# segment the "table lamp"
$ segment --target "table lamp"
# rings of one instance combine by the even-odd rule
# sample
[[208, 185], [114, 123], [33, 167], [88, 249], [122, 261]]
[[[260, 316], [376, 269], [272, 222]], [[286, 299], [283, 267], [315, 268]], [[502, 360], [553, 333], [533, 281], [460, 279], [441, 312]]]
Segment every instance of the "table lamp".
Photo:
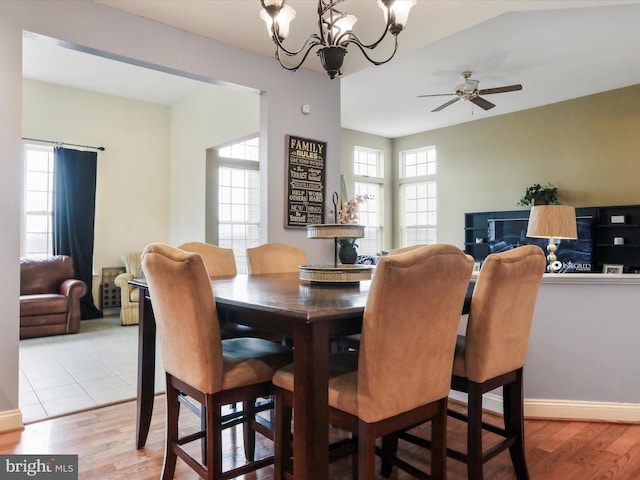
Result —
[[575, 207], [560, 205], [546, 205], [542, 206], [532, 206], [526, 236], [534, 238], [549, 238], [549, 243], [547, 247], [548, 255], [548, 271], [551, 273], [556, 273], [562, 268], [562, 263], [558, 261], [555, 254], [556, 248], [555, 239], [577, 239], [577, 232]]

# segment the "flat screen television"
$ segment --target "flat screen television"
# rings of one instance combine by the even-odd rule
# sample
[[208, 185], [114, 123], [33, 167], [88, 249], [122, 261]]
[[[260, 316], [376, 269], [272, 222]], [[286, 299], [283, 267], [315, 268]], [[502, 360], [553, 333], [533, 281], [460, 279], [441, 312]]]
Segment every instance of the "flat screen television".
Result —
[[[577, 228], [578, 238], [574, 240], [555, 240], [557, 247], [556, 253], [557, 259], [563, 264], [560, 273], [583, 273], [592, 271], [592, 236], [593, 218], [589, 216], [577, 216]], [[489, 253], [496, 253], [515, 248], [522, 245], [539, 245], [547, 255], [548, 239], [532, 238], [526, 237], [528, 218], [515, 218], [511, 219], [489, 219], [488, 231], [489, 235]]]

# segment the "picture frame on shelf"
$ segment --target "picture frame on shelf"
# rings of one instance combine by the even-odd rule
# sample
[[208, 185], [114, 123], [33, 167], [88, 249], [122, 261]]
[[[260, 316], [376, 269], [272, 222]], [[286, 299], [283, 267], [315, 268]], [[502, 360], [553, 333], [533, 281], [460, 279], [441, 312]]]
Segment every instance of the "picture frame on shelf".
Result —
[[623, 268], [624, 266], [620, 264], [604, 264], [603, 267], [603, 273], [608, 274], [612, 274], [616, 275], [624, 273], [623, 272]]

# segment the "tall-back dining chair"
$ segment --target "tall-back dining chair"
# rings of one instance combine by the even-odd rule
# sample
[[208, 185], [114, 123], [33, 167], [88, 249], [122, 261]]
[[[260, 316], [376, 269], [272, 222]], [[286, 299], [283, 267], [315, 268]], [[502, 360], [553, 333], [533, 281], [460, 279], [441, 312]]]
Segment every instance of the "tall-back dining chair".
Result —
[[[201, 242], [188, 242], [179, 246], [180, 249], [191, 252], [198, 253], [202, 258], [208, 274], [210, 278], [215, 278], [232, 277], [238, 274], [233, 249], [219, 247], [212, 244]], [[219, 318], [221, 326], [221, 334], [223, 339], [242, 337], [256, 337], [274, 341], [281, 341], [280, 338], [271, 333], [235, 323], [229, 321], [225, 318]]]
[[303, 249], [279, 243], [267, 243], [246, 250], [247, 254], [248, 269], [249, 273], [254, 275], [275, 273], [299, 272], [299, 266], [307, 263], [307, 258], [306, 253]]
[[403, 253], [417, 249], [426, 246], [426, 244], [417, 244], [419, 245], [414, 245], [403, 247], [393, 249], [389, 250], [389, 254], [392, 255]]
[[[498, 454], [508, 449], [518, 480], [529, 480], [524, 450], [523, 387], [523, 374], [533, 313], [541, 280], [546, 267], [545, 255], [539, 246], [523, 246], [501, 253], [489, 255], [484, 261], [476, 281], [465, 335], [458, 336], [451, 385], [453, 390], [469, 393], [467, 415], [450, 409], [449, 415], [467, 423], [467, 453], [449, 449], [448, 454], [451, 458], [467, 463], [468, 479], [473, 480], [483, 480], [483, 464]], [[482, 395], [499, 387], [503, 388], [504, 428], [482, 421]], [[503, 437], [501, 441], [483, 451], [482, 437], [483, 429]]]
[[[340, 351], [349, 350], [357, 350], [360, 348], [361, 334], [354, 334], [336, 339], [336, 350]], [[388, 255], [395, 255], [410, 252], [415, 250], [426, 246], [426, 244], [417, 244], [419, 245], [414, 245], [392, 249], [388, 253]]]
[[[454, 246], [441, 244], [418, 249], [403, 255], [384, 256], [378, 263], [371, 284], [364, 313], [360, 352], [342, 352], [331, 356], [329, 388], [330, 423], [358, 436], [357, 459], [358, 479], [374, 479], [375, 443], [377, 438], [399, 429], [431, 421], [436, 448], [431, 450], [431, 476], [435, 479], [445, 479], [446, 445], [446, 413], [455, 343], [467, 287], [473, 267], [473, 259]], [[289, 432], [294, 386], [293, 368], [289, 365], [276, 373], [273, 380], [276, 387], [276, 454], [275, 479], [282, 479], [290, 464], [291, 442]]]
[[235, 258], [233, 250], [229, 248], [223, 248], [212, 244], [201, 242], [188, 242], [177, 247], [183, 250], [200, 254], [206, 267], [207, 272], [210, 277], [231, 277], [237, 275], [237, 270]]
[[[162, 244], [155, 243], [147, 246], [143, 252], [142, 265], [147, 279], [155, 316], [163, 363], [166, 374], [166, 442], [162, 480], [173, 479], [178, 456], [202, 478], [219, 480], [232, 477], [267, 466], [274, 461], [271, 456], [222, 472], [222, 423], [221, 406], [242, 401], [246, 405], [254, 405], [257, 398], [272, 394], [272, 374], [281, 367], [292, 360], [290, 349], [276, 343], [254, 338], [221, 339], [214, 293], [201, 255]], [[180, 437], [178, 432], [179, 414], [179, 395], [182, 391], [203, 405], [207, 411], [206, 428], [201, 432]], [[199, 462], [184, 449], [183, 445], [207, 436], [205, 462]], [[244, 416], [245, 435], [255, 435], [254, 430], [270, 437], [269, 432], [251, 415]]]
[[[533, 314], [540, 283], [546, 268], [546, 260], [542, 248], [530, 245], [488, 256], [483, 263], [474, 288], [466, 333], [458, 339], [452, 377], [452, 389], [468, 393], [468, 416], [459, 416], [468, 422], [467, 455], [457, 455], [458, 459], [466, 460], [469, 479], [483, 479], [483, 463], [500, 451], [509, 450], [518, 480], [529, 479], [524, 450], [523, 387], [523, 372]], [[482, 395], [502, 385], [503, 391], [504, 419], [505, 429], [496, 429], [485, 424], [486, 429], [499, 433], [505, 438], [499, 445], [484, 454], [482, 444]]]

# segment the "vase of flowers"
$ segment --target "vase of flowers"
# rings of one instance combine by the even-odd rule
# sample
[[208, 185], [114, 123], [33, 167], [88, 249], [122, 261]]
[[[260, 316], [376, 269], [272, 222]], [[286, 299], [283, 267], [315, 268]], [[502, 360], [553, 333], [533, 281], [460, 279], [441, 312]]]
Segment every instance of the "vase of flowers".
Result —
[[358, 214], [359, 204], [364, 203], [366, 200], [374, 198], [370, 195], [366, 194], [361, 194], [354, 197], [354, 198], [343, 203], [342, 208], [338, 209], [338, 214], [337, 223], [344, 224], [358, 224], [359, 219]]
[[[337, 213], [337, 223], [342, 224], [347, 224], [351, 225], [358, 224], [359, 219], [358, 214], [359, 205], [372, 197], [367, 194], [362, 194], [354, 196], [354, 198], [343, 203], [342, 207]], [[358, 256], [357, 250], [356, 237], [338, 237], [337, 241], [339, 245], [339, 249], [338, 256], [342, 264], [355, 264]]]

